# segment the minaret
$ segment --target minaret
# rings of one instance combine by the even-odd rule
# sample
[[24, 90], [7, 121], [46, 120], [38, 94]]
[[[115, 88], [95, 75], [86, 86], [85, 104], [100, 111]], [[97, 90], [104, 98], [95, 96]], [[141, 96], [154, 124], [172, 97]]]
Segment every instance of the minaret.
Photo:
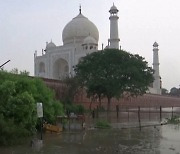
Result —
[[154, 90], [158, 93], [156, 94], [161, 94], [161, 78], [159, 72], [159, 61], [158, 50], [159, 52], [158, 46], [159, 46], [157, 42], [156, 41], [153, 45], [153, 69], [155, 72], [154, 71], [154, 76], [153, 89], [156, 89]]
[[109, 16], [110, 22], [110, 39], [108, 40], [110, 44], [109, 48], [112, 48], [119, 49], [119, 42], [120, 40], [118, 34], [118, 21], [119, 17], [117, 15], [118, 11], [119, 11], [115, 5], [114, 6], [114, 2], [113, 5], [110, 9], [109, 11], [110, 13], [110, 18]]

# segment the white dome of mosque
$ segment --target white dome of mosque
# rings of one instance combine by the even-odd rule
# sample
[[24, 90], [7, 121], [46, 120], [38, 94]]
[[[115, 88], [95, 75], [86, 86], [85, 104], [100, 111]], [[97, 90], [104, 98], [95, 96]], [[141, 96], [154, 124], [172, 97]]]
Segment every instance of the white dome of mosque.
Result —
[[64, 27], [62, 35], [63, 43], [66, 44], [73, 43], [75, 38], [78, 41], [82, 41], [90, 34], [98, 43], [99, 37], [99, 33], [97, 28], [94, 23], [93, 23], [87, 18], [81, 14], [81, 9], [79, 15], [74, 18]]
[[91, 36], [88, 36], [84, 39], [83, 44], [98, 44], [96, 40]]

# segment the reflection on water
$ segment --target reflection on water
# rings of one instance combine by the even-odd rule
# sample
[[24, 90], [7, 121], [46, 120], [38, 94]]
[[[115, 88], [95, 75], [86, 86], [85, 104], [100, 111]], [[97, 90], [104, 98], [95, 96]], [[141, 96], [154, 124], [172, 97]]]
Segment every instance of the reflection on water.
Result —
[[49, 134], [43, 137], [45, 138], [44, 142], [44, 146], [41, 150], [37, 152], [34, 150], [27, 147], [23, 149], [18, 148], [14, 150], [14, 154], [24, 153], [28, 154], [32, 153], [55, 154], [60, 154], [58, 153], [67, 154], [90, 154], [95, 153], [102, 154], [107, 153], [105, 154], [122, 153], [136, 153], [138, 154], [143, 153], [143, 154], [147, 152], [150, 153], [157, 153], [159, 150], [160, 139], [161, 133], [153, 128], [154, 127], [148, 128], [142, 129], [141, 133], [138, 129], [115, 129], [93, 130], [89, 130], [82, 132], [62, 133], [64, 134], [58, 135], [53, 135]]
[[[107, 117], [106, 114], [101, 114], [99, 115], [101, 119], [106, 118], [112, 123], [113, 129], [90, 129], [90, 127], [96, 120], [87, 117], [86, 122], [87, 122], [87, 126], [86, 130], [76, 130], [66, 131], [59, 135], [55, 134], [45, 134], [43, 137], [43, 147], [39, 149], [37, 148], [31, 148], [29, 143], [22, 146], [11, 147], [5, 148], [0, 148], [0, 154], [56, 154], [93, 154], [141, 154], [172, 154], [180, 152], [180, 148], [179, 144], [180, 140], [180, 131], [178, 126], [172, 125], [159, 125], [154, 126], [155, 124], [159, 124], [159, 113], [154, 113], [149, 116], [149, 113], [141, 113], [141, 126], [145, 126], [140, 129], [138, 127], [137, 113], [121, 113], [118, 119], [116, 118], [116, 114], [112, 113], [110, 117]], [[163, 112], [163, 117], [170, 117], [170, 113], [165, 115]], [[127, 121], [127, 117], [129, 118]]]
[[162, 127], [161, 132], [162, 130], [162, 135], [160, 144], [160, 148], [163, 154], [169, 154], [173, 153], [178, 154], [180, 153], [180, 145], [179, 147], [180, 139], [180, 126], [178, 125], [167, 125], [166, 127]]

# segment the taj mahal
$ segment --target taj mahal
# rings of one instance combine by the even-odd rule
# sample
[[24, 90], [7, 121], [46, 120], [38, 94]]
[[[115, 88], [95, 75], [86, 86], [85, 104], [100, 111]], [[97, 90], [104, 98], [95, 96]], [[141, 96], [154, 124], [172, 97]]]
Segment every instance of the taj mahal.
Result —
[[[97, 28], [95, 24], [82, 14], [81, 7], [79, 9], [79, 14], [75, 17], [68, 23], [67, 23], [62, 32], [63, 45], [57, 46], [52, 42], [46, 42], [46, 48], [42, 51], [42, 55], [37, 55], [37, 51], [35, 51], [34, 56], [34, 75], [38, 77], [46, 78], [51, 79], [61, 80], [69, 76], [74, 76], [75, 74], [73, 68], [81, 59], [83, 57], [93, 52], [98, 51], [98, 47], [99, 33]], [[118, 30], [118, 11], [117, 7], [113, 4], [109, 11], [110, 15], [109, 19], [110, 21], [110, 37], [107, 44], [106, 48], [111, 48], [120, 49], [119, 41], [120, 42]], [[159, 52], [158, 45], [157, 41], [153, 45], [153, 68], [155, 72], [154, 75], [154, 81], [152, 85], [149, 89], [148, 93], [157, 94], [161, 94], [161, 79], [159, 73], [159, 61], [158, 50]]]

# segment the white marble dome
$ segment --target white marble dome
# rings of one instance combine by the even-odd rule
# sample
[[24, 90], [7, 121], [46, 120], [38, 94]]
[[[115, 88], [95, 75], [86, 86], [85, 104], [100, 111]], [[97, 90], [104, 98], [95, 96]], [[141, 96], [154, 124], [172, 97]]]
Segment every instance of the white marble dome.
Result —
[[83, 40], [90, 34], [98, 43], [99, 37], [99, 33], [97, 28], [94, 23], [93, 23], [87, 18], [80, 13], [79, 15], [74, 18], [67, 24], [63, 30], [62, 37], [64, 45], [66, 44], [73, 43], [75, 38], [76, 40], [76, 41], [84, 43], [83, 42]]

